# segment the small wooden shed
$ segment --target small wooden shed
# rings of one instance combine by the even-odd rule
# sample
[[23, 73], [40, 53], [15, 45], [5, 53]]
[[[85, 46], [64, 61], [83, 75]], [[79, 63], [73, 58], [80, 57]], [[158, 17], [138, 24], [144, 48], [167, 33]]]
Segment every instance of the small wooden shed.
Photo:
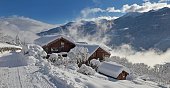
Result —
[[129, 74], [130, 73], [129, 69], [124, 66], [114, 62], [104, 62], [106, 61], [102, 62], [100, 66], [98, 68], [98, 72], [103, 74], [114, 78], [120, 80], [126, 80], [126, 78]]

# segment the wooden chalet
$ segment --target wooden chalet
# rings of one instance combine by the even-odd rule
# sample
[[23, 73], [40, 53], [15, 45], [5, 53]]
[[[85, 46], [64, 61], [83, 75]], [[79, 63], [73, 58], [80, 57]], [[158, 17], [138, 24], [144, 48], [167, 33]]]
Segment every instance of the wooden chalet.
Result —
[[42, 46], [45, 51], [49, 54], [54, 53], [67, 52], [71, 51], [69, 50], [75, 47], [75, 43], [74, 40], [73, 40], [70, 38], [66, 36], [62, 35], [58, 35], [56, 36], [45, 36], [40, 38], [35, 41], [36, 43]]
[[84, 47], [88, 49], [88, 54], [89, 54], [87, 58], [88, 58], [88, 62], [85, 63], [89, 63], [90, 61], [90, 60], [94, 59], [98, 59], [98, 57], [100, 61], [104, 61], [105, 58], [109, 58], [111, 54], [110, 53], [109, 51], [102, 47], [98, 45], [94, 45], [86, 44], [77, 43], [76, 46], [80, 47]]
[[75, 47], [75, 44], [66, 39], [62, 37], [60, 38], [55, 40], [51, 42], [47, 45], [43, 46], [43, 48], [46, 52], [51, 54], [52, 53], [56, 53], [65, 52], [69, 52], [70, 50], [71, 49]]
[[104, 62], [106, 61], [102, 62], [102, 63], [98, 68], [98, 72], [107, 76], [109, 76], [119, 80], [126, 80], [126, 77], [129, 75], [130, 71], [129, 69], [124, 66], [114, 62]]
[[109, 51], [104, 48], [99, 46], [100, 45], [92, 45], [80, 43], [76, 43], [73, 39], [67, 36], [63, 35], [56, 35], [54, 36], [45, 36], [40, 38], [35, 41], [35, 43], [42, 46], [45, 51], [49, 54], [54, 53], [68, 52], [72, 49], [77, 46], [80, 47], [84, 47], [88, 49], [88, 52], [89, 54], [87, 58], [88, 58], [88, 62], [89, 61], [92, 59], [96, 59], [100, 58], [101, 61], [105, 60], [103, 59], [106, 58], [110, 57], [110, 55], [111, 55]]

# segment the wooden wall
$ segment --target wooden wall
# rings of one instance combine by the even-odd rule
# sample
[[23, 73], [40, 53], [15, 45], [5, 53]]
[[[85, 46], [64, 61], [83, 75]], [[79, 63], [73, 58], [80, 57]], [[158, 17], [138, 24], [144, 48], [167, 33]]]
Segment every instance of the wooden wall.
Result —
[[89, 57], [89, 61], [92, 59], [98, 59], [99, 57], [100, 61], [103, 61], [105, 58], [110, 57], [110, 53], [107, 52], [101, 48], [99, 48], [95, 51], [97, 52], [95, 52]]
[[127, 75], [128, 75], [130, 74], [125, 71], [123, 71], [118, 75], [117, 79], [120, 80], [126, 80]]

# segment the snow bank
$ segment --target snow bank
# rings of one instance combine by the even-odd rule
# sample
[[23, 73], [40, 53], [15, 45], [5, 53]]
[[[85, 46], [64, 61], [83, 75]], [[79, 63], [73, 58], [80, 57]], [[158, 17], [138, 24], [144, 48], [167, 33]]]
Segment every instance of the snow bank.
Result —
[[79, 68], [77, 64], [75, 63], [68, 63], [66, 66], [66, 68], [74, 70], [78, 70]]
[[51, 54], [50, 55], [50, 56], [48, 60], [51, 62], [52, 62], [53, 65], [58, 66], [66, 65], [71, 61], [69, 57], [63, 57], [61, 53], [53, 53]]
[[101, 63], [100, 62], [98, 58], [98, 60], [94, 59], [93, 58], [90, 62], [90, 65], [93, 66], [99, 67]]
[[52, 62], [55, 62], [56, 60], [57, 58], [58, 60], [58, 54], [57, 53], [54, 53], [50, 54], [49, 60]]
[[25, 57], [27, 65], [34, 65], [39, 61], [33, 56], [29, 56]]
[[23, 57], [24, 57], [28, 65], [40, 65], [40, 61], [41, 63], [47, 55], [47, 53], [42, 49], [43, 48], [39, 46], [34, 44], [29, 44], [25, 46], [24, 45], [22, 51], [24, 55]]
[[90, 67], [85, 65], [86, 64], [82, 64], [82, 65], [78, 70], [78, 72], [82, 73], [86, 75], [94, 75], [95, 74], [95, 70]]
[[28, 44], [25, 46], [23, 46], [23, 50], [22, 50], [24, 53], [30, 55], [28, 56], [33, 56], [38, 57], [36, 56], [45, 57], [47, 56], [47, 54], [43, 49], [41, 46], [33, 44]]

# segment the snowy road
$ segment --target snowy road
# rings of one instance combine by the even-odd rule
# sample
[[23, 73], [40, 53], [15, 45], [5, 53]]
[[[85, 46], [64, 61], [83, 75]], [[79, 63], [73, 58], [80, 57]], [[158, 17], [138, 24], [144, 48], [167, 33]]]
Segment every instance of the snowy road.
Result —
[[22, 57], [21, 59], [18, 53], [9, 53], [7, 54], [6, 54], [0, 57], [0, 88], [54, 88], [56, 87], [52, 85], [54, 84], [51, 84], [48, 78], [49, 77], [47, 77], [38, 71], [39, 69], [38, 67], [34, 66], [25, 66], [25, 64], [22, 59]]
[[22, 57], [21, 59], [21, 55], [19, 53], [15, 52], [9, 53], [8, 52], [0, 56], [0, 67], [13, 67], [26, 66], [26, 64], [23, 59]]

